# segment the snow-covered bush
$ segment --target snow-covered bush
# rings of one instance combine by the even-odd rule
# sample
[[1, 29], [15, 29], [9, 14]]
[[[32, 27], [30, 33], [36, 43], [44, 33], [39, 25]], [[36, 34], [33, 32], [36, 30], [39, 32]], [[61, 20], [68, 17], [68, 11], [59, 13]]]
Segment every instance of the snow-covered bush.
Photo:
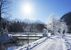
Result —
[[47, 24], [47, 29], [51, 31], [51, 33], [55, 34], [53, 35], [63, 34], [67, 32], [67, 26], [65, 22], [61, 22], [60, 20], [53, 19], [52, 22]]

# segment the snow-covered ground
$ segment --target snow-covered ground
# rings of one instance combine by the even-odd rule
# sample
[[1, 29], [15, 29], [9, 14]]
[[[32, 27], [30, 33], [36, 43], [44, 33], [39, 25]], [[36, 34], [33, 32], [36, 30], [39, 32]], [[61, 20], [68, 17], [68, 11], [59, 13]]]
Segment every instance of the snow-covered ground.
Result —
[[49, 39], [47, 40], [43, 43], [39, 45], [32, 49], [33, 50], [66, 50], [66, 47], [63, 39]]
[[71, 50], [71, 35], [65, 35], [64, 37], [58, 36], [52, 36], [49, 38], [45, 37], [38, 40], [32, 43], [29, 43], [29, 47], [28, 44], [15, 49], [16, 50], [27, 50], [28, 47], [28, 50]]

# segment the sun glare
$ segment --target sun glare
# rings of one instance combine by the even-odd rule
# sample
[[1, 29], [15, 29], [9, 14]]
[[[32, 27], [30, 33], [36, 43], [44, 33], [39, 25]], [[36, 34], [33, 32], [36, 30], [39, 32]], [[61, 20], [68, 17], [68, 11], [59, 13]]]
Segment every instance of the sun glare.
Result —
[[30, 14], [32, 10], [32, 6], [28, 4], [27, 3], [24, 7], [24, 11], [26, 14]]
[[27, 19], [32, 20], [36, 18], [33, 16], [34, 12], [33, 8], [34, 10], [34, 8], [32, 3], [27, 3], [29, 2], [25, 3], [21, 3], [20, 8], [19, 6], [20, 10], [19, 8], [20, 12], [20, 15], [25, 19]]
[[24, 3], [26, 4], [22, 4], [21, 7], [21, 13], [25, 15], [26, 16], [28, 16], [32, 14], [32, 9], [33, 11], [32, 6], [30, 3]]

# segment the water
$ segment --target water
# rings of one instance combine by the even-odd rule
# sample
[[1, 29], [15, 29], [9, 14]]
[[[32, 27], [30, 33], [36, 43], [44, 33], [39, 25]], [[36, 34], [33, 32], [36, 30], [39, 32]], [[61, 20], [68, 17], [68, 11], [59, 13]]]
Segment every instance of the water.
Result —
[[[21, 46], [24, 45], [22, 42], [24, 42], [24, 41], [21, 41], [17, 43], [7, 43], [7, 44], [2, 44], [0, 45], [0, 50], [13, 50]], [[21, 44], [20, 43], [21, 43]]]
[[[7, 50], [13, 50], [22, 46], [28, 44], [28, 40], [17, 40], [19, 41], [15, 44], [16, 43], [12, 44], [10, 42], [10, 47], [8, 44], [8, 46], [7, 48], [6, 46]], [[33, 39], [29, 40], [29, 43], [33, 43], [31, 42], [35, 41], [37, 40], [31, 40]], [[40, 40], [41, 40], [41, 39], [40, 38]]]

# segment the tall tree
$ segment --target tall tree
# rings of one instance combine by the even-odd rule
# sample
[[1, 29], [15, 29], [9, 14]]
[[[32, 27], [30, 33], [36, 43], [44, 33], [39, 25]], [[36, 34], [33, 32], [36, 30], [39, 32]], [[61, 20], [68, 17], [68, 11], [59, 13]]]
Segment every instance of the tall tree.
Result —
[[0, 22], [2, 18], [2, 16], [7, 16], [8, 15], [8, 11], [6, 10], [8, 10], [10, 1], [8, 0], [0, 0]]
[[71, 12], [69, 12], [65, 14], [61, 17], [61, 21], [63, 21], [67, 24], [68, 28], [68, 32], [71, 33]]
[[[3, 30], [6, 28], [7, 22], [7, 20], [5, 18], [9, 15], [8, 14], [7, 11], [8, 13], [7, 9], [8, 10], [10, 2], [10, 0], [0, 0], [0, 33], [4, 31]], [[4, 18], [2, 17], [6, 17]]]

